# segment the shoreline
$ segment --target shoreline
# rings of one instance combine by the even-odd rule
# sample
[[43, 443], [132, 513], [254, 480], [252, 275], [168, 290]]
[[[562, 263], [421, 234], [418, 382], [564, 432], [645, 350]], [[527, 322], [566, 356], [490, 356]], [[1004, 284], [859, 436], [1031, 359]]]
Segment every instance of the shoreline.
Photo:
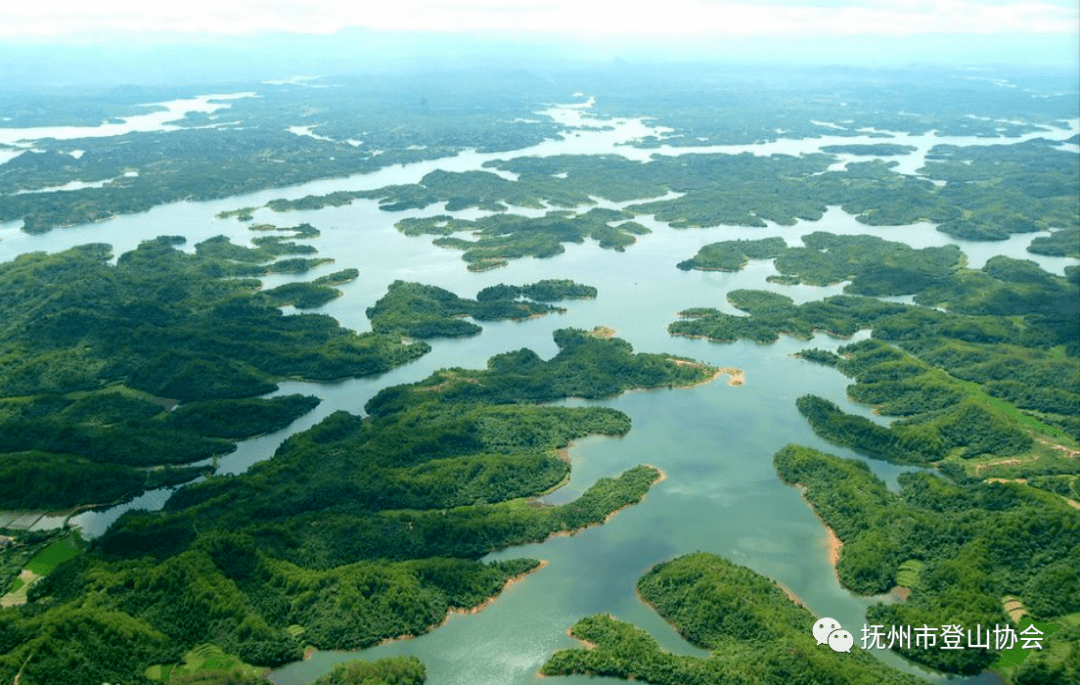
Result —
[[773, 579], [774, 584], [785, 593], [785, 594], [792, 602], [801, 607], [809, 610], [808, 605], [792, 590], [778, 580]]
[[[492, 604], [510, 588], [525, 579], [530, 575], [547, 567], [549, 562], [545, 559], [540, 559], [537, 566], [523, 573], [508, 578], [498, 592], [473, 607], [449, 607], [444, 618], [439, 623], [430, 625], [423, 633], [412, 635], [404, 635], [386, 639], [362, 649], [369, 649], [397, 642], [414, 639], [422, 635], [427, 634], [445, 625], [454, 614], [463, 615], [469, 615], [478, 613]], [[318, 650], [313, 648], [310, 653], [305, 652], [304, 659], [308, 661]]]
[[825, 528], [826, 535], [823, 541], [828, 554], [828, 558], [838, 582], [840, 582], [838, 570], [838, 564], [843, 546], [843, 542], [818, 513], [812, 504], [805, 496], [806, 486], [801, 483], [796, 483], [795, 486], [798, 490], [802, 498], [814, 515]]
[[745, 371], [736, 367], [714, 367], [700, 362], [668, 356], [668, 360], [679, 366], [688, 366], [705, 369], [710, 368], [715, 369], [711, 376], [694, 383], [684, 386], [676, 386], [679, 387], [694, 387], [710, 383], [725, 375], [729, 376], [728, 385], [735, 387], [742, 386], [745, 382]]
[[[606, 515], [601, 524], [591, 524], [594, 525], [600, 525], [608, 523], [615, 515], [631, 506], [641, 503], [647, 496], [653, 487], [662, 482], [668, 479], [668, 474], [661, 468], [648, 464], [643, 465], [655, 470], [659, 475], [652, 481], [648, 492], [647, 490], [637, 502], [624, 505]], [[587, 528], [592, 526], [585, 526]]]
[[446, 623], [452, 614], [468, 615], [478, 613], [492, 604], [505, 592], [513, 586], [521, 582], [533, 573], [540, 571], [547, 567], [549, 562], [545, 559], [540, 559], [538, 565], [530, 570], [507, 579], [503, 586], [497, 594], [491, 596], [476, 606], [467, 608], [457, 607], [452, 607], [448, 610], [446, 618], [436, 627], [440, 627]]
[[667, 473], [658, 467], [648, 464], [641, 464], [654, 470], [659, 474], [650, 484], [650, 490], [643, 494], [641, 498], [635, 502], [628, 503], [608, 513], [602, 520], [591, 523], [572, 530], [563, 530], [555, 531], [548, 535], [545, 540], [557, 537], [568, 537], [576, 535], [584, 531], [597, 526], [606, 524], [615, 516], [622, 511], [630, 507], [641, 503], [645, 498], [654, 486], [668, 478]]

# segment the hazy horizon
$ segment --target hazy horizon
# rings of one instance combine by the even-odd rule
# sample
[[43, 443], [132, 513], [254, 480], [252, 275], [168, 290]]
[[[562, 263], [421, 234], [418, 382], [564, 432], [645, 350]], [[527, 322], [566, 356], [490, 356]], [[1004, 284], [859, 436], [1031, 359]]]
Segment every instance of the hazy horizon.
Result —
[[487, 61], [513, 65], [547, 61], [712, 62], [736, 64], [892, 67], [915, 65], [1006, 65], [1080, 68], [1080, 6], [1071, 0], [977, 2], [970, 0], [778, 0], [765, 5], [707, 0], [670, 0], [662, 5], [637, 2], [613, 4], [605, 0], [405, 0], [390, 6], [369, 7], [336, 0], [250, 0], [233, 4], [198, 0], [179, 6], [156, 6], [113, 0], [78, 5], [65, 0], [0, 7], [0, 74], [11, 87], [40, 81], [60, 85], [84, 77], [94, 82], [149, 83], [183, 77], [186, 81], [249, 78], [254, 72], [313, 69], [329, 73], [345, 69], [359, 71], [392, 67], [467, 66]]

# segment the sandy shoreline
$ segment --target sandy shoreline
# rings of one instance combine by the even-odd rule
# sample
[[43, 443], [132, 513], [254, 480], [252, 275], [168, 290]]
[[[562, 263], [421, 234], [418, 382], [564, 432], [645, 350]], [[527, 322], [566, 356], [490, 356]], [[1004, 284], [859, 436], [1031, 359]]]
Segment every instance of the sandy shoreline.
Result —
[[536, 567], [530, 570], [512, 577], [507, 580], [498, 594], [492, 596], [474, 607], [469, 608], [451, 607], [448, 612], [447, 616], [439, 626], [443, 625], [448, 621], [451, 614], [461, 614], [465, 615], [478, 613], [495, 602], [501, 595], [514, 585], [522, 581], [530, 575], [547, 567], [548, 561], [542, 558]]
[[[711, 376], [696, 383], [686, 386], [679, 387], [693, 387], [699, 385], [703, 385], [714, 381], [725, 375], [729, 376], [728, 384], [735, 387], [743, 385], [745, 381], [745, 372], [739, 368], [733, 367], [718, 367]], [[707, 368], [707, 365], [702, 363], [688, 360], [669, 357], [670, 361], [680, 366], [690, 366], [698, 368]]]
[[[664, 470], [652, 465], [647, 464], [643, 465], [653, 469], [659, 474], [650, 484], [650, 488], [668, 479], [668, 475]], [[625, 505], [609, 513], [603, 520], [603, 524], [607, 523], [617, 514], [627, 508], [636, 504], [640, 504], [648, 494], [648, 490], [637, 502]]]
[[[595, 522], [572, 530], [561, 530], [553, 532], [549, 535], [547, 539], [557, 537], [572, 536], [596, 526], [606, 524], [616, 515], [620, 512], [630, 507], [641, 503], [648, 496], [648, 491], [636, 502], [629, 503], [610, 512], [606, 515], [602, 521]], [[668, 478], [666, 472], [656, 466], [645, 464], [644, 465], [657, 471], [658, 475], [650, 485], [650, 490], [654, 486]]]
[[[467, 615], [478, 613], [492, 604], [510, 588], [530, 575], [547, 567], [548, 563], [547, 559], [541, 559], [536, 567], [525, 572], [509, 578], [499, 592], [473, 607], [450, 607], [444, 619], [437, 624], [430, 625], [423, 635], [445, 625], [450, 619], [453, 614]], [[420, 635], [404, 635], [398, 637], [385, 639], [374, 646], [380, 646], [400, 641], [414, 639]], [[312, 650], [311, 654], [305, 653], [304, 659], [309, 659], [316, 650]]]
[[789, 599], [797, 605], [807, 609], [809, 608], [803, 600], [788, 587], [779, 581], [774, 579], [775, 585], [784, 592]]
[[830, 564], [833, 568], [835, 574], [839, 582], [838, 566], [838, 562], [840, 558], [843, 543], [836, 534], [834, 530], [828, 525], [805, 496], [806, 486], [801, 483], [796, 483], [795, 487], [799, 490], [800, 494], [815, 516], [825, 528], [826, 534], [825, 538], [823, 542], [827, 551]]

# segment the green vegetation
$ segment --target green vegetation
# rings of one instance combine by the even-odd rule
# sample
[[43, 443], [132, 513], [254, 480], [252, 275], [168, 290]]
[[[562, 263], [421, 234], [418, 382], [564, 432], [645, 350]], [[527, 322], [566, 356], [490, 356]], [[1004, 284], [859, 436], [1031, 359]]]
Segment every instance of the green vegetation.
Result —
[[426, 670], [416, 657], [396, 657], [372, 662], [352, 661], [337, 665], [330, 673], [314, 681], [313, 685], [422, 685], [426, 680]]
[[795, 604], [774, 582], [750, 570], [713, 555], [698, 552], [657, 565], [638, 581], [638, 594], [690, 642], [711, 652], [708, 658], [677, 655], [662, 651], [654, 639], [641, 629], [606, 615], [585, 618], [572, 626], [570, 635], [586, 642], [589, 648], [557, 651], [540, 671], [547, 676], [578, 674], [611, 676], [663, 685], [744, 684], [798, 682], [809, 685], [840, 684], [919, 683], [923, 681], [888, 667], [856, 646], [850, 654], [839, 654], [816, 643], [811, 631], [816, 618], [806, 609]]
[[848, 154], [864, 156], [894, 156], [910, 154], [918, 149], [913, 146], [889, 143], [879, 143], [875, 144], [851, 144], [822, 146], [819, 151], [832, 154]]
[[[482, 271], [507, 265], [509, 260], [526, 257], [547, 258], [564, 252], [563, 242], [582, 243], [588, 238], [596, 240], [600, 247], [622, 251], [636, 241], [635, 236], [650, 233], [649, 229], [629, 220], [632, 214], [615, 210], [595, 208], [581, 214], [564, 211], [552, 211], [539, 218], [505, 214], [496, 214], [474, 220], [455, 219], [445, 215], [401, 220], [395, 225], [406, 235], [432, 234], [441, 236], [433, 242], [438, 246], [463, 250], [462, 258], [470, 271]], [[477, 239], [469, 240], [451, 235], [468, 230]]]
[[[796, 305], [784, 295], [763, 291], [734, 290], [728, 293], [729, 302], [749, 315], [739, 317], [708, 308], [685, 309], [669, 328], [670, 333], [719, 341], [743, 338], [772, 343], [783, 332], [806, 340], [818, 329], [834, 335], [850, 335], [862, 328], [872, 328], [875, 341], [846, 347], [847, 362], [808, 351], [815, 361], [835, 365], [858, 382], [848, 389], [854, 399], [876, 405], [881, 414], [906, 417], [890, 430], [819, 404], [803, 403], [815, 428], [831, 439], [879, 457], [921, 462], [940, 461], [958, 446], [969, 445], [962, 453], [967, 459], [981, 453], [1013, 455], [1030, 450], [1032, 441], [1016, 432], [1033, 431], [1040, 440], [1048, 438], [1071, 449], [1080, 436], [1076, 407], [1080, 405], [1080, 369], [1074, 359], [1080, 350], [1077, 332], [1080, 294], [1066, 279], [1047, 273], [1031, 262], [994, 256], [981, 270], [955, 269], [958, 254], [951, 248], [916, 251], [867, 236], [849, 237], [814, 234], [805, 238], [825, 251], [806, 250], [796, 254], [820, 255], [819, 268], [803, 272], [821, 274], [838, 265], [851, 277], [845, 254], [854, 254], [867, 269], [848, 286], [876, 293], [910, 291], [921, 307], [890, 303], [867, 297], [838, 296]], [[969, 473], [1003, 477], [1076, 471], [1062, 456], [1042, 447], [1038, 463], [964, 465]], [[990, 432], [980, 438], [967, 438], [957, 422], [970, 420]], [[891, 270], [882, 266], [891, 256], [899, 266]], [[777, 259], [777, 267], [792, 253], [792, 249]], [[914, 275], [892, 278], [907, 269]]]
[[[868, 226], [894, 226], [932, 220], [942, 231], [966, 239], [999, 240], [1019, 232], [1032, 232], [1055, 228], [1075, 229], [1080, 223], [1074, 196], [1080, 165], [1074, 153], [1061, 150], [1049, 141], [1039, 139], [1016, 144], [957, 148], [937, 145], [929, 156], [924, 178], [896, 173], [893, 162], [878, 160], [850, 163], [842, 170], [827, 170], [836, 158], [826, 154], [756, 156], [751, 154], [699, 154], [654, 158], [645, 164], [610, 155], [586, 156], [526, 157], [488, 164], [519, 176], [514, 182], [488, 172], [433, 172], [416, 184], [306, 198], [296, 201], [276, 200], [267, 205], [279, 211], [345, 204], [361, 197], [380, 199], [384, 210], [392, 211], [441, 204], [449, 211], [473, 207], [502, 213], [511, 205], [542, 207], [542, 202], [565, 207], [593, 204], [593, 196], [615, 201], [660, 198], [630, 205], [616, 216], [627, 219], [646, 213], [677, 228], [729, 225], [765, 227], [768, 220], [783, 225], [820, 219], [828, 206], [838, 205]], [[398, 227], [408, 235], [431, 234], [443, 236], [436, 244], [478, 251], [473, 262], [484, 254], [480, 248], [511, 247], [494, 237], [523, 232], [522, 224], [551, 233], [550, 222], [571, 218], [563, 212], [551, 212], [545, 221], [501, 214], [475, 221], [456, 220], [446, 216], [402, 220]], [[518, 235], [510, 258], [524, 254], [546, 256], [560, 241], [549, 235], [544, 246]], [[633, 238], [611, 234], [612, 227], [595, 226], [606, 235], [592, 237], [616, 247], [625, 247]], [[575, 243], [590, 234], [590, 228], [582, 223], [588, 214], [573, 217]], [[463, 230], [478, 231], [483, 239], [473, 242], [447, 236]], [[662, 198], [671, 191], [678, 197]]]
[[237, 656], [228, 654], [211, 643], [198, 646], [184, 654], [181, 663], [149, 666], [144, 674], [152, 680], [160, 681], [173, 685], [265, 685], [268, 681], [261, 676], [263, 669], [245, 663]]
[[547, 279], [523, 286], [513, 286], [502, 284], [486, 287], [479, 292], [476, 299], [481, 302], [500, 300], [513, 300], [522, 297], [542, 302], [561, 301], [567, 299], [591, 299], [596, 297], [599, 291], [594, 287], [580, 284], [568, 279]]
[[[1080, 610], [1080, 516], [1058, 496], [1016, 483], [952, 482], [924, 471], [899, 475], [900, 492], [894, 495], [861, 461], [843, 459], [804, 447], [788, 446], [773, 456], [777, 472], [785, 482], [805, 486], [804, 497], [843, 543], [837, 572], [843, 585], [865, 595], [883, 592], [900, 581], [917, 578], [907, 602], [874, 606], [868, 611], [868, 622], [885, 626], [1004, 625], [1009, 622], [1002, 609], [1002, 596], [1018, 596], [1035, 618], [1054, 619]], [[898, 650], [909, 658], [950, 673], [976, 673], [997, 659], [996, 651], [980, 649], [949, 650], [909, 648]]]
[[27, 563], [25, 568], [38, 575], [46, 575], [51, 572], [62, 563], [77, 556], [82, 550], [75, 538], [68, 536], [57, 540], [42, 550]]
[[438, 337], [455, 337], [475, 335], [481, 331], [481, 326], [463, 319], [467, 316], [480, 321], [507, 319], [521, 320], [560, 310], [547, 304], [506, 299], [468, 300], [436, 286], [405, 282], [398, 280], [389, 286], [387, 294], [366, 311], [376, 333], [403, 335], [419, 339]]
[[321, 403], [318, 397], [294, 394], [266, 399], [256, 398], [236, 400], [215, 400], [185, 403], [169, 413], [165, 421], [167, 425], [201, 435], [237, 440], [267, 433], [283, 428]]
[[781, 256], [788, 248], [783, 238], [774, 237], [757, 240], [741, 240], [725, 241], [709, 244], [701, 248], [694, 258], [678, 263], [678, 268], [682, 270], [698, 269], [703, 270], [738, 271], [746, 265], [749, 259], [769, 259]]
[[1077, 155], [1060, 149], [1056, 143], [1040, 138], [1010, 145], [964, 146], [937, 145], [928, 153], [926, 166], [921, 170], [930, 178], [947, 182], [936, 193], [942, 202], [962, 210], [939, 226], [938, 230], [962, 238], [978, 240], [1006, 239], [1010, 233], [1025, 233], [1057, 228], [1080, 229], [1080, 209], [1075, 201], [1080, 162]]
[[[263, 248], [243, 248], [218, 238], [198, 244], [194, 255], [175, 249], [184, 239], [162, 236], [120, 256], [112, 266], [108, 245], [86, 245], [51, 255], [31, 252], [0, 266], [0, 290], [11, 294], [0, 305], [0, 478], [13, 486], [0, 492], [0, 508], [56, 508], [113, 501], [159, 485], [189, 480], [206, 469], [144, 470], [151, 466], [187, 464], [231, 451], [235, 440], [282, 427], [313, 406], [309, 398], [246, 399], [275, 390], [275, 379], [293, 377], [327, 380], [380, 373], [424, 354], [427, 345], [403, 345], [399, 336], [351, 333], [324, 315], [283, 316], [272, 296], [257, 291], [258, 281], [223, 277], [279, 269]], [[175, 415], [164, 412], [165, 404], [183, 403]]]
[[[956, 378], [953, 374], [973, 375], [977, 371], [953, 359], [949, 373], [924, 359], [938, 360], [943, 350], [934, 346], [921, 359], [875, 339], [840, 348], [835, 367], [857, 381], [847, 389], [852, 399], [874, 405], [879, 413], [902, 417], [887, 428], [860, 416], [845, 413], [832, 403], [811, 395], [800, 398], [797, 405], [816, 433], [836, 444], [850, 447], [873, 457], [903, 463], [935, 463], [956, 477], [964, 473], [981, 478], [996, 477], [1014, 478], [1045, 474], [1076, 473], [1076, 465], [1069, 452], [1074, 444], [1057, 424], [1066, 424], [1076, 405], [1076, 394], [1069, 389], [1076, 366], [1063, 360], [1043, 360], [1033, 355], [1029, 379], [1045, 372], [1049, 379], [1034, 389], [1023, 381], [977, 383]], [[1016, 405], [998, 397], [1016, 387], [1024, 388], [1024, 399]], [[1009, 359], [993, 359], [994, 366], [1012, 367]], [[1018, 407], [1042, 407], [1039, 411], [1022, 412]], [[1062, 376], [1054, 381], [1049, 378], [1055, 372]], [[984, 363], [987, 355], [978, 358]]]
[[802, 237], [805, 247], [788, 248], [781, 237], [747, 241], [725, 241], [704, 246], [694, 258], [677, 264], [681, 270], [694, 269], [736, 271], [741, 270], [749, 259], [775, 258], [775, 267], [782, 275], [779, 279], [785, 284], [829, 285], [845, 281], [852, 281], [844, 287], [847, 293], [874, 296], [905, 295], [914, 294], [949, 278], [960, 264], [961, 252], [954, 246], [914, 249], [903, 243], [887, 241], [871, 235], [835, 235], [823, 232], [816, 232]]
[[714, 341], [731, 341], [744, 338], [764, 343], [775, 342], [782, 333], [809, 340], [817, 330], [823, 330], [834, 336], [849, 336], [861, 329], [869, 327], [883, 317], [902, 313], [907, 309], [905, 305], [883, 302], [874, 298], [851, 296], [836, 296], [795, 306], [788, 296], [768, 291], [738, 289], [728, 292], [728, 301], [737, 308], [750, 314], [746, 316], [731, 315], [712, 308], [694, 308], [678, 312], [681, 319], [669, 325], [668, 330], [671, 334], [689, 337], [704, 337]]
[[[186, 199], [209, 200], [311, 181], [368, 172], [394, 165], [451, 156], [464, 149], [514, 150], [557, 136], [558, 124], [535, 119], [535, 109], [566, 96], [567, 88], [534, 82], [523, 97], [517, 73], [491, 69], [478, 79], [473, 72], [413, 73], [404, 79], [397, 73], [334, 78], [333, 87], [305, 89], [303, 95], [290, 85], [246, 84], [237, 87], [258, 92], [260, 97], [231, 100], [229, 108], [218, 113], [190, 113], [179, 122], [180, 130], [129, 133], [117, 136], [45, 141], [0, 168], [0, 221], [22, 220], [26, 231], [37, 232], [144, 211], [157, 205]], [[70, 112], [55, 112], [57, 97], [5, 105], [21, 121], [70, 119]], [[19, 190], [42, 190], [71, 181], [109, 181], [102, 188], [13, 194]], [[310, 125], [320, 137], [297, 135], [287, 129], [297, 125]], [[173, 99], [167, 88], [150, 98]], [[249, 219], [252, 207], [236, 213]], [[88, 112], [104, 106], [99, 100]], [[83, 150], [77, 158], [68, 153]]]
[[1052, 232], [1049, 236], [1036, 236], [1026, 250], [1035, 254], [1076, 258], [1080, 258], [1080, 228], [1075, 227], [1060, 229]]
[[[58, 547], [45, 557], [46, 562], [60, 554], [66, 555], [70, 549], [80, 550], [82, 543], [69, 539], [70, 534], [67, 530], [35, 531], [9, 530], [0, 529], [7, 540], [0, 541], [0, 595], [19, 590], [25, 584], [18, 576], [31, 560], [36, 558], [46, 549], [63, 540], [70, 540], [69, 544]], [[38, 562], [37, 567], [39, 571], [48, 565]]]
[[919, 292], [931, 285], [949, 278], [959, 264], [962, 256], [957, 246], [933, 247], [914, 249], [903, 243], [887, 241], [877, 237], [865, 235], [851, 236], [816, 232], [802, 237], [805, 248], [790, 248], [778, 255], [775, 264], [778, 271], [808, 285], [828, 285], [848, 280], [852, 281], [844, 288], [847, 293], [874, 296], [908, 295]]
[[[574, 396], [599, 399], [633, 387], [668, 387], [692, 384], [710, 378], [713, 368], [656, 354], [636, 354], [625, 340], [597, 338], [579, 330], [557, 331], [558, 354], [547, 362], [526, 349], [493, 357], [485, 370], [447, 369], [419, 383], [384, 389], [366, 405], [367, 419], [339, 412], [283, 443], [274, 457], [237, 476], [217, 476], [179, 490], [160, 512], [128, 512], [83, 555], [64, 564], [32, 588], [26, 609], [0, 614], [4, 625], [0, 677], [7, 680], [21, 669], [27, 682], [41, 682], [64, 664], [41, 652], [35, 637], [74, 612], [91, 613], [126, 636], [115, 643], [127, 650], [126, 659], [86, 668], [93, 681], [78, 671], [47, 679], [49, 683], [124, 681], [152, 665], [177, 664], [185, 652], [208, 642], [250, 664], [272, 666], [300, 658], [303, 648], [357, 649], [391, 638], [422, 633], [441, 623], [449, 610], [474, 608], [501, 591], [508, 580], [537, 568], [536, 560], [479, 561], [491, 551], [598, 524], [617, 511], [640, 500], [660, 475], [653, 467], [638, 466], [615, 478], [600, 479], [577, 500], [558, 506], [539, 506], [527, 500], [563, 482], [569, 467], [555, 452], [570, 440], [590, 434], [623, 435], [630, 429], [628, 416], [600, 407], [544, 407], [536, 403]], [[96, 659], [96, 640], [75, 631], [65, 642], [65, 650], [77, 650], [85, 661]]]

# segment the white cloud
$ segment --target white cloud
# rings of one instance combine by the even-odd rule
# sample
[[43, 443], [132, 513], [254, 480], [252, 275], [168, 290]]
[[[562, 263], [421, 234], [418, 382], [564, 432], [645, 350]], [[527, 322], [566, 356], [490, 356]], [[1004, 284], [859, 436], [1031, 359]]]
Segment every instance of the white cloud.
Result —
[[839, 2], [835, 0], [791, 0], [764, 5], [748, 2], [711, 2], [704, 0], [666, 0], [662, 3], [627, 0], [386, 0], [192, 0], [171, 4], [110, 0], [87, 2], [68, 0], [38, 0], [24, 3], [8, 2], [0, 10], [0, 36], [52, 35], [92, 29], [162, 30], [182, 32], [244, 33], [279, 30], [328, 34], [346, 26], [365, 26], [377, 29], [451, 32], [474, 31], [518, 31], [567, 34], [581, 37], [632, 34], [667, 36], [752, 35], [907, 35], [931, 33], [1075, 33], [1080, 31], [1080, 9], [1075, 2], [955, 0], [872, 0], [861, 2]]

